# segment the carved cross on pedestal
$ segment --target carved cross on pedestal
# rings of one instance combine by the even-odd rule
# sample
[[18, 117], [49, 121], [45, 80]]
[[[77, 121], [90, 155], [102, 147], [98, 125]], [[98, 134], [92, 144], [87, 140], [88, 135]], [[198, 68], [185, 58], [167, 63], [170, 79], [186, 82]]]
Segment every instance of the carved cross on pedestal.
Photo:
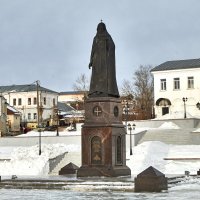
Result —
[[99, 116], [102, 112], [101, 108], [97, 106], [97, 107], [94, 108], [94, 111], [93, 111], [96, 116]]

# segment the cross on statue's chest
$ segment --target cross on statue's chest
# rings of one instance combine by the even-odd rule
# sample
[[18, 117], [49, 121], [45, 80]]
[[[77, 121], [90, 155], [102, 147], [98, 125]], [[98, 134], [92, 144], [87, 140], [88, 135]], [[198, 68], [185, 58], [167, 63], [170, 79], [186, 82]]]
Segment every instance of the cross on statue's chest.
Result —
[[100, 116], [102, 112], [101, 108], [97, 106], [96, 108], [95, 106], [93, 113], [94, 111], [95, 116]]

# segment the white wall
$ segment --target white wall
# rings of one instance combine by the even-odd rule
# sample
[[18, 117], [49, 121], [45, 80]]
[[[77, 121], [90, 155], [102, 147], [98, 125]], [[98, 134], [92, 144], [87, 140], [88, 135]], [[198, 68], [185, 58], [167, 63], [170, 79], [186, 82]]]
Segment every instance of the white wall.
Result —
[[[165, 98], [170, 100], [172, 104], [170, 107], [170, 113], [172, 113], [176, 111], [184, 111], [184, 104], [182, 99], [183, 97], [187, 97], [188, 99], [186, 103], [186, 111], [192, 115], [193, 116], [199, 115], [200, 117], [200, 110], [196, 108], [196, 104], [200, 101], [200, 68], [196, 68], [194, 69], [170, 70], [171, 71], [156, 71], [151, 73], [154, 75], [154, 94], [155, 102], [160, 98]], [[194, 89], [188, 89], [188, 77], [190, 77], [191, 76], [195, 77], [194, 78]], [[174, 90], [174, 78], [180, 78], [180, 90]], [[161, 91], [161, 87], [160, 80], [162, 79], [166, 79], [167, 90], [165, 91]], [[155, 113], [158, 118], [162, 115], [161, 109], [157, 106], [155, 106]]]
[[[27, 122], [32, 121], [37, 121], [37, 119], [33, 119], [34, 112], [35, 113], [37, 113], [37, 105], [38, 104], [34, 105], [34, 97], [38, 98], [37, 97], [37, 92], [35, 91], [31, 91], [33, 92], [16, 92], [18, 93], [12, 92], [4, 94], [3, 94], [7, 101], [11, 106], [13, 106], [22, 113], [22, 121], [24, 121], [24, 118]], [[55, 93], [53, 93], [41, 91], [39, 93], [39, 99], [40, 105], [41, 103], [43, 107], [43, 111], [42, 118], [44, 119], [51, 118], [49, 117], [53, 115], [53, 99], [55, 99], [55, 104], [57, 107], [57, 101], [58, 95]], [[18, 99], [21, 98], [22, 100], [22, 104], [20, 105], [18, 105]], [[28, 105], [28, 98], [31, 98], [31, 105]], [[28, 113], [31, 113], [31, 120], [28, 120]], [[13, 99], [16, 99], [16, 105], [13, 105]], [[44, 105], [44, 96], [46, 99], [46, 105]]]

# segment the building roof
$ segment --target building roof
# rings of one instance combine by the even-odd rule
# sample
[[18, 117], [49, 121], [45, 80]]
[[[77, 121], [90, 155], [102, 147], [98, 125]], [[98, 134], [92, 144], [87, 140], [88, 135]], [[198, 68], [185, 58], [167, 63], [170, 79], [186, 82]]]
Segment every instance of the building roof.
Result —
[[185, 69], [200, 68], [200, 59], [190, 59], [186, 60], [182, 60], [168, 61], [161, 64], [152, 69], [151, 72], [160, 71], [176, 70], [179, 69]]
[[72, 107], [66, 104], [67, 103], [58, 102], [58, 104], [57, 105], [59, 110], [63, 112], [69, 112], [74, 111], [76, 110]]
[[59, 95], [81, 95], [85, 94], [85, 91], [68, 91], [64, 92], [60, 92]]
[[11, 114], [11, 113], [16, 115], [20, 115], [21, 113], [15, 108], [13, 106], [7, 105], [7, 114]]
[[[0, 86], [0, 93], [9, 92], [9, 93], [22, 92], [28, 92], [37, 91], [37, 85], [35, 84], [27, 84], [23, 85], [16, 85], [4, 86]], [[58, 93], [56, 92], [43, 87], [39, 86], [39, 91], [41, 91], [53, 93]]]

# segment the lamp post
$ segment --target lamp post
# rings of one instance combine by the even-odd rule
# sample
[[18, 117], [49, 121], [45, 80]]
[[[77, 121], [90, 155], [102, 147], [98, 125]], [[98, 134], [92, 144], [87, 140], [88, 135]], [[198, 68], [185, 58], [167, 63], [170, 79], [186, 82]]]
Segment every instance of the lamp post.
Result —
[[123, 109], [124, 110], [125, 118], [126, 131], [127, 133], [127, 126], [128, 116], [129, 108], [128, 101], [126, 101], [126, 102]]
[[57, 108], [57, 136], [59, 136], [59, 129], [58, 131], [59, 125], [59, 110]]
[[38, 127], [39, 137], [39, 155], [41, 155], [41, 132], [43, 127], [40, 123]]
[[186, 103], [188, 99], [187, 97], [183, 97], [182, 99], [184, 103], [184, 118], [186, 118]]
[[132, 155], [132, 130], [134, 130], [135, 128], [135, 124], [132, 125], [133, 127], [133, 129], [132, 129], [130, 122], [128, 125], [128, 129], [130, 132], [130, 155]]

